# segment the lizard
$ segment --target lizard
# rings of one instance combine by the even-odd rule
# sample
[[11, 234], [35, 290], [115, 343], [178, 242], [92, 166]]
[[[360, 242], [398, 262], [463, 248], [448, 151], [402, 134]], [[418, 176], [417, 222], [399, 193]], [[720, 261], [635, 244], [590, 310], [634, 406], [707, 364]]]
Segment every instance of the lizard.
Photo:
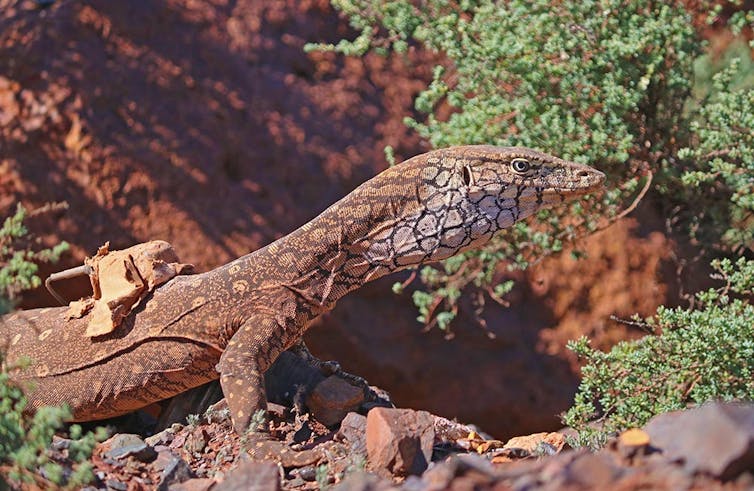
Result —
[[594, 168], [521, 147], [466, 145], [430, 151], [389, 168], [364, 183], [309, 222], [268, 245], [208, 272], [175, 278], [157, 288], [111, 333], [91, 338], [85, 336], [86, 318], [65, 321], [65, 307], [36, 309], [11, 313], [0, 320], [0, 349], [6, 348], [6, 364], [12, 368], [11, 379], [25, 388], [31, 412], [44, 405], [69, 405], [73, 421], [98, 420], [125, 414], [219, 378], [235, 431], [243, 435], [258, 410], [267, 409], [263, 373], [283, 351], [297, 347], [312, 319], [333, 308], [339, 298], [378, 277], [421, 264], [442, 260], [466, 250], [482, 246], [497, 232], [547, 207], [553, 207], [602, 188], [605, 175]]

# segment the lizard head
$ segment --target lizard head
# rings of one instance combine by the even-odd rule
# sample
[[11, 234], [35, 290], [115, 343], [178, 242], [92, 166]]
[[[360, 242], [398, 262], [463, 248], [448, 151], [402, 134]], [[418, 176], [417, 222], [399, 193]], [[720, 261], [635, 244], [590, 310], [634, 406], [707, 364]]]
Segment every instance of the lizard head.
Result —
[[[424, 205], [424, 215], [436, 217], [438, 246], [432, 259], [448, 257], [462, 250], [480, 245], [490, 239], [496, 231], [510, 226], [542, 209], [555, 206], [575, 198], [601, 189], [606, 175], [588, 166], [568, 161], [527, 148], [483, 146], [458, 146], [427, 154], [428, 166], [420, 173], [419, 196]], [[420, 231], [425, 230], [419, 221], [417, 225]]]
[[433, 151], [413, 158], [385, 172], [385, 176], [415, 183], [415, 196], [410, 199], [406, 195], [400, 203], [392, 206], [392, 215], [382, 227], [373, 228], [367, 239], [367, 256], [373, 264], [377, 262], [395, 269], [415, 264], [444, 259], [464, 250], [479, 246], [488, 241], [498, 230], [506, 228], [544, 208], [556, 206], [579, 196], [599, 190], [605, 179], [604, 174], [588, 166], [571, 162], [543, 153], [525, 148], [484, 146], [460, 146]]
[[463, 146], [442, 150], [428, 156], [429, 165], [422, 172], [419, 187], [422, 201], [431, 209], [441, 210], [446, 203], [453, 203], [447, 210], [451, 213], [460, 206], [473, 218], [483, 221], [493, 220], [499, 229], [506, 228], [541, 209], [551, 207], [600, 189], [605, 179], [604, 174], [586, 165], [569, 162], [553, 156], [526, 148], [482, 146]]

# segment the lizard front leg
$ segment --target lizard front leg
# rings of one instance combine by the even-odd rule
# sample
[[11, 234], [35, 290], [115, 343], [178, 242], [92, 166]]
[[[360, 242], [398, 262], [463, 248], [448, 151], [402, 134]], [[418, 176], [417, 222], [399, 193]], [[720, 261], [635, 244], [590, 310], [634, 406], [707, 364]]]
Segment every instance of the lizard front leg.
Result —
[[241, 436], [248, 430], [254, 414], [261, 410], [266, 410], [267, 400], [264, 385], [264, 373], [275, 360], [285, 349], [286, 330], [274, 318], [257, 315], [246, 321], [232, 337], [217, 366], [220, 376], [221, 387], [227, 402], [235, 431]]

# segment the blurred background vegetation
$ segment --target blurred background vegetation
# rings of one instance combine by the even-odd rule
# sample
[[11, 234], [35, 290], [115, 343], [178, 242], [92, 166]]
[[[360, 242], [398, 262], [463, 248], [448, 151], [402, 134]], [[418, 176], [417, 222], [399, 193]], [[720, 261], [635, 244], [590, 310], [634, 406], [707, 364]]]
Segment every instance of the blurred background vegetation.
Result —
[[[696, 255], [712, 262], [723, 287], [689, 296], [689, 307], [662, 308], [647, 321], [634, 320], [652, 333], [642, 340], [621, 343], [608, 354], [591, 349], [584, 338], [571, 346], [586, 362], [576, 403], [564, 421], [582, 431], [582, 444], [599, 444], [608, 432], [639, 425], [656, 413], [711, 399], [754, 398], [751, 292], [754, 275], [754, 108], [754, 68], [750, 41], [754, 14], [739, 2], [672, 2], [607, 0], [578, 2], [526, 1], [428, 1], [332, 0], [333, 5], [348, 17], [358, 37], [331, 45], [308, 46], [359, 57], [369, 51], [403, 53], [417, 44], [442, 55], [431, 82], [414, 102], [420, 118], [407, 118], [405, 123], [437, 147], [459, 144], [521, 145], [536, 148], [595, 166], [608, 174], [607, 192], [561, 210], [540, 212], [537, 221], [512, 227], [486, 247], [420, 270], [424, 289], [413, 294], [420, 321], [448, 330], [462, 292], [477, 289], [500, 302], [513, 285], [504, 271], [528, 266], [545, 255], [578, 245], [577, 239], [606, 226], [632, 209], [637, 198], [655, 202], [667, 219], [668, 232], [685, 236]], [[700, 32], [712, 24], [724, 25], [736, 39], [722, 55], [711, 53]], [[602, 431], [595, 431], [589, 422], [600, 417]]]

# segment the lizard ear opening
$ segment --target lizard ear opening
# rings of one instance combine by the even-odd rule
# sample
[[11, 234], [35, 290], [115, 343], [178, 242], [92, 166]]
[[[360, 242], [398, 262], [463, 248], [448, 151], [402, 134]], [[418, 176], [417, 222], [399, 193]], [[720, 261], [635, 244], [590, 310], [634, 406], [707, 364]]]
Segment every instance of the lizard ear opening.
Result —
[[466, 186], [469, 186], [474, 184], [474, 179], [472, 171], [469, 165], [468, 164], [463, 166], [462, 173], [463, 177], [463, 181]]

